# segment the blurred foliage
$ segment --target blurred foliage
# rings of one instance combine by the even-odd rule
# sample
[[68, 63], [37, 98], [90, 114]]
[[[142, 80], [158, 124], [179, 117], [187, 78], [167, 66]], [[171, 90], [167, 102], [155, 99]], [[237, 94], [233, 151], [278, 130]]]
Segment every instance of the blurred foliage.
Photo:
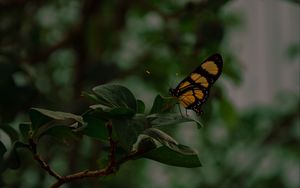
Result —
[[[107, 145], [100, 140], [107, 136], [102, 129], [93, 125], [103, 123], [85, 111], [91, 103], [80, 95], [82, 91], [89, 91], [94, 86], [110, 82], [121, 83], [130, 89], [138, 99], [136, 110], [141, 113], [151, 113], [150, 105], [159, 92], [166, 97], [170, 85], [174, 86], [188, 73], [204, 59], [215, 52], [221, 52], [225, 62], [223, 74], [220, 79], [225, 79], [237, 84], [242, 84], [242, 71], [236, 57], [232, 56], [230, 51], [222, 46], [226, 31], [237, 27], [242, 24], [239, 15], [225, 13], [222, 10], [231, 0], [207, 1], [138, 1], [122, 0], [108, 1], [86, 0], [57, 0], [51, 1], [5, 0], [0, 2], [0, 138], [1, 169], [7, 169], [1, 174], [0, 187], [49, 187], [55, 180], [41, 169], [20, 141], [28, 140], [29, 123], [21, 123], [39, 115], [39, 110], [29, 110], [30, 117], [26, 115], [30, 107], [39, 107], [83, 115], [83, 120], [91, 122], [89, 128], [83, 130], [86, 135], [79, 139], [73, 139], [73, 134], [67, 134], [69, 129], [61, 128], [56, 131], [45, 129], [56, 138], [46, 136], [39, 140], [39, 150], [52, 167], [62, 174], [67, 174], [85, 169], [96, 169], [105, 165]], [[225, 89], [217, 82], [212, 90], [209, 101], [205, 104], [201, 121], [206, 127], [198, 131], [192, 126], [163, 126], [159, 128], [169, 133], [182, 143], [193, 143], [199, 154], [203, 167], [194, 169], [186, 169], [169, 166], [147, 160], [138, 160], [124, 164], [115, 175], [102, 179], [88, 179], [68, 184], [64, 187], [121, 187], [125, 184], [129, 187], [254, 187], [282, 187], [295, 188], [300, 186], [299, 175], [299, 121], [299, 96], [287, 93], [277, 98], [272, 106], [258, 106], [241, 112], [235, 107], [226, 94]], [[298, 54], [299, 46], [295, 44], [288, 49], [287, 54], [292, 58]], [[174, 153], [168, 153], [162, 160], [171, 160]], [[79, 122], [76, 116], [68, 116], [68, 120]], [[71, 135], [70, 139], [61, 140], [61, 135]], [[14, 159], [14, 152], [19, 153], [20, 158]], [[161, 109], [158, 104], [154, 109]], [[161, 152], [167, 152], [163, 147]], [[162, 101], [157, 97], [155, 101]], [[19, 166], [18, 170], [11, 170]], [[38, 121], [47, 121], [43, 118]]]
[[287, 0], [291, 2], [300, 4], [300, 0]]
[[288, 47], [287, 52], [288, 57], [293, 60], [294, 59], [296, 59], [299, 55], [300, 57], [300, 43], [294, 43], [296, 44], [292, 44]]

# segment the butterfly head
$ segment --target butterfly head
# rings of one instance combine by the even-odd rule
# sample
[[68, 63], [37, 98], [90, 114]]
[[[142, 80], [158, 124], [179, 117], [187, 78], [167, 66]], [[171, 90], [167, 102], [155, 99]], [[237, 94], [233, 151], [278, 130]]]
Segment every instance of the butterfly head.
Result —
[[177, 91], [174, 89], [170, 88], [169, 91], [170, 95], [176, 97], [178, 96], [178, 91]]

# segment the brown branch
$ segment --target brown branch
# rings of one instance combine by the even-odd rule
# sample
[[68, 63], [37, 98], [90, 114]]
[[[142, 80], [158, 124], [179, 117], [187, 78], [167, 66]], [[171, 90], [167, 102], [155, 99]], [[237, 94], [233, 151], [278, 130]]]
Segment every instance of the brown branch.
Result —
[[138, 152], [134, 152], [117, 161], [116, 160], [115, 151], [116, 153], [116, 142], [113, 140], [112, 135], [112, 122], [108, 121], [106, 125], [108, 132], [108, 138], [110, 145], [109, 163], [108, 164], [104, 169], [96, 170], [87, 170], [83, 171], [73, 174], [61, 177], [62, 178], [57, 179], [57, 183], [56, 181], [51, 187], [52, 188], [58, 188], [62, 185], [69, 182], [80, 179], [84, 178], [93, 177], [102, 177], [107, 176], [116, 172], [120, 165], [129, 160], [132, 160], [136, 158], [139, 154]]
[[90, 177], [103, 177], [109, 175], [113, 173], [110, 168], [104, 168], [106, 169], [92, 171], [88, 170], [80, 172], [70, 175], [62, 177], [62, 179], [59, 179], [56, 183], [51, 186], [51, 188], [57, 188], [66, 183], [75, 180]]
[[[135, 159], [136, 157], [140, 155], [140, 153], [136, 152], [134, 152], [127, 156], [126, 156], [118, 161], [119, 162], [112, 162], [113, 160], [111, 159], [112, 155], [110, 155], [110, 161], [107, 167], [103, 169], [99, 170], [93, 170], [95, 171], [87, 170], [83, 171], [63, 177], [56, 182], [56, 183], [51, 186], [51, 188], [58, 188], [62, 185], [69, 182], [80, 179], [84, 178], [93, 177], [104, 177], [114, 173], [117, 168], [122, 164], [127, 161]], [[112, 148], [111, 151], [113, 150]]]
[[116, 151], [116, 143], [112, 138], [112, 122], [110, 121], [108, 121], [106, 125], [108, 132], [108, 136], [109, 134], [108, 138], [110, 145], [109, 163], [107, 168], [110, 169], [111, 167], [113, 171], [113, 168], [116, 164], [115, 157], [116, 159], [115, 155]]
[[49, 175], [53, 176], [54, 177], [58, 180], [60, 180], [62, 177], [57, 173], [53, 170], [52, 169], [41, 157], [40, 155], [36, 154], [34, 154], [34, 159], [37, 160], [41, 167], [47, 171]]
[[38, 162], [41, 167], [42, 168], [51, 176], [52, 176], [58, 180], [62, 179], [62, 177], [50, 167], [48, 163], [45, 162], [42, 158], [37, 152], [37, 148], [36, 143], [32, 140], [34, 139], [30, 139], [29, 142], [31, 150], [33, 154], [34, 159]]
[[111, 146], [110, 161], [107, 167], [103, 169], [91, 171], [89, 170], [82, 171], [77, 173], [65, 176], [60, 175], [52, 169], [48, 163], [43, 160], [41, 156], [37, 153], [37, 146], [33, 139], [29, 140], [30, 149], [33, 155], [34, 159], [38, 162], [42, 169], [44, 169], [49, 175], [54, 177], [54, 178], [58, 180], [50, 187], [54, 188], [57, 188], [66, 183], [77, 179], [80, 179], [88, 177], [101, 177], [109, 175], [115, 172], [116, 167], [115, 158], [115, 151], [116, 145], [112, 138], [112, 126], [111, 122], [108, 122], [107, 126], [109, 134], [109, 139]]
[[86, 170], [69, 175], [65, 176], [60, 175], [52, 169], [48, 163], [43, 160], [41, 156], [37, 153], [37, 145], [33, 139], [29, 140], [30, 149], [33, 154], [34, 159], [38, 162], [42, 169], [44, 169], [49, 175], [53, 177], [57, 180], [51, 187], [52, 188], [58, 188], [62, 185], [69, 182], [80, 179], [84, 178], [93, 177], [103, 177], [115, 173], [119, 166], [127, 161], [132, 160], [137, 158], [141, 153], [137, 152], [133, 152], [126, 156], [116, 161], [116, 155], [115, 157], [116, 149], [116, 142], [113, 140], [112, 135], [112, 122], [108, 121], [106, 125], [108, 132], [108, 138], [110, 145], [109, 163], [108, 164], [105, 168], [97, 170]]

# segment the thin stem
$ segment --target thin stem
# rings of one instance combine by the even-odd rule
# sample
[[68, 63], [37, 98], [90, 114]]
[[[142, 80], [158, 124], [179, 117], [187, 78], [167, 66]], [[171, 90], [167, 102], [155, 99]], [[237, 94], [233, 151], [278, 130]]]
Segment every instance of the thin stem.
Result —
[[108, 168], [113, 168], [116, 164], [115, 157], [116, 159], [115, 155], [116, 149], [116, 143], [112, 138], [112, 122], [110, 121], [108, 121], [106, 125], [108, 132], [108, 136], [109, 134], [108, 138], [110, 145], [110, 150], [109, 159], [110, 159], [109, 161]]
[[110, 162], [105, 169], [91, 171], [89, 170], [83, 171], [63, 177], [50, 187], [53, 188], [58, 188], [62, 185], [68, 182], [84, 178], [93, 177], [102, 177], [107, 176], [114, 173], [116, 168], [118, 167], [125, 162], [131, 160], [135, 159], [139, 154], [138, 152], [135, 152], [123, 158], [116, 162], [116, 160], [113, 164], [111, 159], [110, 157]]
[[86, 170], [65, 176], [61, 176], [51, 168], [49, 164], [43, 160], [41, 156], [37, 153], [37, 146], [33, 139], [29, 140], [30, 149], [33, 154], [34, 159], [38, 162], [42, 169], [44, 169], [49, 175], [54, 177], [57, 181], [50, 187], [53, 188], [58, 188], [64, 184], [72, 181], [84, 178], [91, 177], [103, 177], [115, 173], [119, 166], [127, 161], [132, 160], [139, 156], [141, 154], [138, 152], [133, 152], [126, 156], [116, 161], [116, 155], [115, 157], [116, 149], [116, 142], [113, 140], [112, 135], [112, 126], [113, 126], [111, 121], [108, 121], [106, 125], [108, 132], [108, 140], [110, 144], [109, 162], [105, 168], [97, 170]]
[[33, 154], [34, 159], [38, 162], [41, 167], [42, 168], [50, 175], [57, 179], [58, 180], [62, 179], [62, 176], [61, 176], [50, 167], [48, 163], [45, 162], [42, 158], [37, 152], [37, 148], [36, 143], [32, 140], [34, 139], [30, 139], [29, 142], [31, 150]]
[[110, 168], [106, 168], [101, 170], [89, 171], [90, 170], [83, 171], [73, 174], [65, 176], [60, 179], [51, 186], [51, 188], [58, 188], [62, 185], [68, 182], [79, 179], [90, 177], [103, 177], [109, 175], [113, 173], [114, 172], [109, 169]]
[[51, 188], [58, 188], [62, 185], [68, 182], [79, 179], [90, 177], [102, 177], [107, 176], [114, 173], [121, 163], [126, 162], [124, 161], [120, 162], [116, 162], [116, 158], [115, 154], [116, 150], [116, 142], [113, 140], [112, 135], [112, 122], [110, 121], [108, 121], [106, 125], [108, 133], [108, 139], [110, 144], [110, 148], [109, 161], [108, 165], [103, 169], [91, 171], [89, 170], [82, 171], [77, 173], [65, 176], [60, 179], [51, 186]]

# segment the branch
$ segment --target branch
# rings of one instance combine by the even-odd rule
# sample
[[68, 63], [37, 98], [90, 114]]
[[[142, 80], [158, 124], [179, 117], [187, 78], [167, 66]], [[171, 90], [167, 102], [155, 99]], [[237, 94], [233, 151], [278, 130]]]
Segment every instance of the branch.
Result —
[[62, 185], [68, 182], [79, 179], [90, 177], [103, 177], [109, 175], [113, 173], [110, 168], [104, 168], [106, 169], [92, 171], [88, 170], [87, 170], [70, 175], [62, 177], [62, 179], [59, 179], [56, 183], [51, 186], [51, 188], [58, 188]]
[[106, 125], [108, 132], [108, 138], [110, 145], [109, 163], [108, 164], [104, 169], [94, 170], [87, 170], [79, 172], [69, 175], [58, 178], [55, 178], [58, 180], [50, 187], [53, 188], [58, 188], [62, 185], [69, 182], [80, 179], [84, 178], [93, 177], [102, 177], [107, 176], [116, 172], [120, 165], [129, 160], [132, 160], [136, 158], [139, 154], [138, 152], [134, 152], [117, 161], [116, 160], [115, 151], [116, 153], [116, 142], [113, 140], [112, 135], [112, 122], [108, 121]]
[[108, 138], [110, 145], [109, 163], [107, 169], [112, 169], [110, 170], [114, 171], [114, 167], [116, 164], [115, 158], [116, 148], [116, 143], [112, 138], [112, 123], [113, 122], [109, 121], [108, 122], [106, 125], [108, 132], [108, 136], [109, 134]]
[[[112, 158], [111, 157], [114, 155], [110, 155], [110, 162], [106, 168], [99, 170], [93, 170], [95, 171], [87, 170], [83, 171], [63, 177], [56, 182], [56, 183], [51, 186], [51, 188], [58, 188], [62, 185], [69, 182], [80, 179], [91, 177], [104, 177], [114, 173], [117, 168], [122, 164], [127, 161], [135, 159], [140, 154], [137, 152], [135, 152], [121, 159], [117, 162], [113, 162]], [[112, 148], [111, 151], [113, 150]]]
[[52, 176], [58, 180], [62, 179], [62, 177], [50, 167], [48, 163], [45, 162], [42, 158], [37, 152], [37, 148], [36, 143], [32, 140], [34, 139], [30, 139], [29, 142], [31, 150], [31, 151], [33, 154], [34, 159], [38, 162], [41, 167], [42, 168], [51, 176]]

